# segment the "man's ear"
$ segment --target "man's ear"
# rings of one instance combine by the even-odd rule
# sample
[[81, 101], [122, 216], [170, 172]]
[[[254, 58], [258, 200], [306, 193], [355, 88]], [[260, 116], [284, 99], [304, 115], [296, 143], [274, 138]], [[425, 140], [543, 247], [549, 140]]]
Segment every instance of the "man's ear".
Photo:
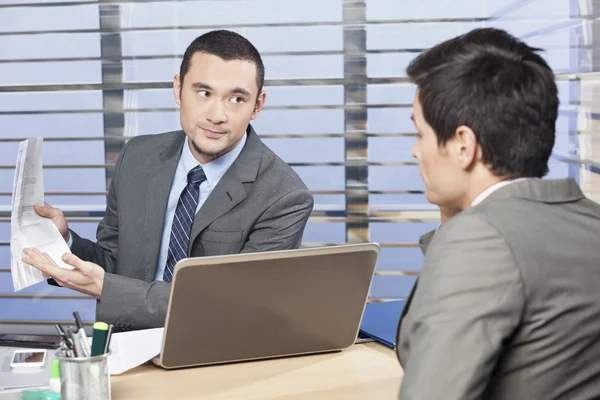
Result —
[[180, 77], [177, 73], [174, 76], [173, 88], [173, 92], [175, 100], [177, 104], [177, 105], [181, 105], [181, 84]]
[[481, 156], [480, 147], [476, 135], [472, 129], [465, 125], [461, 125], [456, 129], [454, 137], [449, 143], [452, 142], [452, 152], [458, 164], [463, 170], [467, 170], [474, 166], [476, 162], [480, 160]]
[[254, 120], [258, 115], [262, 109], [265, 103], [266, 99], [266, 92], [262, 91], [258, 96], [255, 104], [255, 108], [252, 114], [251, 119], [252, 120]]

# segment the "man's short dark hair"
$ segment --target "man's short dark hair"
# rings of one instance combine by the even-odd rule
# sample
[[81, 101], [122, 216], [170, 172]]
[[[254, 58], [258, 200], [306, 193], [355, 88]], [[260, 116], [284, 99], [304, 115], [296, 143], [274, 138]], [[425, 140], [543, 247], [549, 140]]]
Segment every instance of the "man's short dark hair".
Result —
[[475, 30], [439, 44], [418, 56], [407, 68], [408, 77], [417, 84], [424, 117], [435, 132], [440, 146], [450, 140], [459, 126], [464, 125], [473, 130], [482, 149], [483, 161], [494, 175], [512, 178], [525, 177], [543, 177], [548, 171], [548, 162], [555, 140], [555, 126], [559, 101], [553, 72], [544, 59], [537, 53], [540, 49], [530, 47], [505, 31], [491, 28]]
[[262, 90], [264, 79], [264, 66], [260, 55], [257, 49], [244, 37], [234, 32], [226, 30], [215, 30], [204, 34], [198, 37], [189, 45], [184, 54], [180, 69], [180, 79], [182, 83], [190, 67], [192, 56], [196, 53], [201, 52], [214, 55], [226, 61], [237, 60], [247, 61], [256, 65], [256, 81], [259, 94]]

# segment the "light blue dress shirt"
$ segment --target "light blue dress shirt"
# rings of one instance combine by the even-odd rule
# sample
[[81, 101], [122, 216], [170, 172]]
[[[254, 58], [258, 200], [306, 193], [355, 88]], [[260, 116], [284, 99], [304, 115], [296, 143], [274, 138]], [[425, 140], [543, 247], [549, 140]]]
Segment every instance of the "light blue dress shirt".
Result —
[[162, 281], [166, 264], [172, 225], [176, 207], [181, 194], [187, 184], [187, 176], [190, 170], [199, 165], [201, 165], [205, 173], [207, 179], [200, 184], [199, 202], [196, 209], [196, 213], [198, 212], [216, 185], [240, 154], [245, 144], [247, 135], [244, 135], [242, 139], [235, 148], [222, 156], [206, 164], [200, 164], [193, 155], [189, 146], [189, 142], [186, 137], [181, 156], [177, 165], [167, 205], [158, 261], [155, 277], [155, 280]]

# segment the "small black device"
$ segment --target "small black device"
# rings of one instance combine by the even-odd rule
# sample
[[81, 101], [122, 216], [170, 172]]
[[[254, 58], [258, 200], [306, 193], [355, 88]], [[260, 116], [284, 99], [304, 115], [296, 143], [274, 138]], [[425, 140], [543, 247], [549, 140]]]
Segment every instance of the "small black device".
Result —
[[7, 334], [0, 336], [0, 346], [9, 347], [31, 348], [46, 349], [52, 350], [59, 347], [60, 340], [60, 336], [32, 335], [25, 335]]

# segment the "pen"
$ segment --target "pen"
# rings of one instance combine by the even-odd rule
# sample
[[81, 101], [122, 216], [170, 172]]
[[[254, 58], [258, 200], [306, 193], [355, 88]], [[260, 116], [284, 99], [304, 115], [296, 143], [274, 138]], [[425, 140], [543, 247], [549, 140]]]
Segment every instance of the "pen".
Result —
[[71, 338], [69, 336], [61, 325], [62, 324], [56, 324], [55, 326], [60, 335], [62, 336], [63, 340], [61, 343], [65, 343], [64, 344], [66, 348], [67, 355], [70, 356], [72, 355], [73, 345]]
[[65, 332], [60, 324], [55, 324], [55, 327], [60, 336], [61, 336], [60, 347], [63, 357], [68, 357], [69, 355], [69, 339]]
[[63, 357], [73, 357], [73, 353], [71, 349], [72, 348], [69, 340], [67, 339], [65, 340], [61, 340], [60, 346]]
[[64, 340], [61, 340], [60, 345], [60, 350], [62, 357], [68, 357], [67, 349]]
[[80, 346], [81, 350], [81, 355], [80, 353], [79, 357], [89, 357], [90, 355], [90, 351], [89, 342], [87, 341], [87, 337], [83, 329], [79, 329], [73, 332], [74, 336], [75, 339], [79, 341]]
[[75, 332], [74, 330], [72, 335], [73, 337], [74, 346], [77, 354], [77, 357], [87, 357], [83, 348], [82, 343], [80, 331]]
[[108, 353], [110, 349], [110, 343], [112, 335], [113, 327], [112, 323], [110, 326], [109, 324], [109, 328], [108, 330], [106, 344], [104, 350], [104, 354]]
[[73, 331], [73, 328], [69, 327], [68, 329], [67, 327], [67, 333], [71, 338], [75, 351], [75, 357], [85, 357], [81, 346], [81, 342], [79, 333]]
[[75, 321], [77, 329], [76, 333], [79, 333], [84, 357], [89, 357], [91, 352], [87, 336], [84, 330], [84, 327], [79, 314], [76, 310], [73, 314]]
[[60, 336], [66, 341], [68, 340], [68, 336], [65, 333], [61, 325], [59, 324], [55, 324], [55, 327]]

